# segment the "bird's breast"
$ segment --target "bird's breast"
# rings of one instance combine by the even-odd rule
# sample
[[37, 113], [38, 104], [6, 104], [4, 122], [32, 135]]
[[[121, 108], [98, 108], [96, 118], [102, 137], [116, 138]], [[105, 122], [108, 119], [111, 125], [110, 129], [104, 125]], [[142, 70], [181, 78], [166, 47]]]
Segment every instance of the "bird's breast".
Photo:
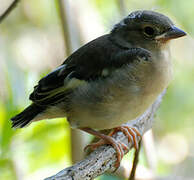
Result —
[[155, 54], [153, 59], [151, 63], [148, 71], [150, 71], [145, 78], [144, 82], [146, 83], [144, 87], [145, 87], [145, 91], [149, 93], [149, 92], [154, 93], [159, 93], [168, 86], [170, 82], [172, 79], [172, 63], [170, 57], [170, 53], [168, 49], [167, 49], [160, 51], [161, 52]]

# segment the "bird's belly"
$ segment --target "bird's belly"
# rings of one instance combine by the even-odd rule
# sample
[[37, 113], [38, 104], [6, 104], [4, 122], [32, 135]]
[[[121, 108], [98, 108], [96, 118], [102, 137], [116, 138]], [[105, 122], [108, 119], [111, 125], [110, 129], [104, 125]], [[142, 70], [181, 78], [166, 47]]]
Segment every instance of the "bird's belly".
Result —
[[87, 92], [87, 95], [81, 96], [72, 103], [71, 108], [72, 109], [67, 115], [69, 123], [70, 121], [71, 126], [75, 128], [88, 127], [99, 130], [104, 129], [109, 129], [120, 126], [122, 124], [134, 119], [143, 113], [153, 102], [157, 96], [156, 94], [144, 95], [141, 91], [139, 92], [138, 88], [133, 87], [116, 90], [110, 88], [110, 92], [105, 92], [101, 91], [97, 92], [92, 95]]
[[[166, 80], [166, 72], [156, 71], [156, 74], [152, 74], [152, 76], [138, 76], [139, 80], [137, 82], [137, 78], [133, 76], [133, 73], [126, 68], [117, 72], [110, 78], [96, 82], [89, 83], [77, 89], [73, 94], [69, 106], [70, 110], [67, 114], [67, 117], [72, 127], [79, 128], [84, 127], [88, 127], [96, 129], [110, 129], [119, 126], [128, 121], [136, 118], [140, 115], [144, 113], [146, 109], [150, 106], [161, 92], [167, 87], [168, 83]], [[147, 67], [142, 69], [138, 69], [138, 72], [142, 72], [144, 69], [145, 73], [150, 70], [149, 64]]]
[[139, 96], [129, 100], [126, 96], [124, 101], [111, 101], [108, 103], [103, 104], [99, 104], [94, 107], [84, 106], [82, 108], [78, 107], [77, 112], [75, 107], [74, 111], [70, 115], [68, 119], [72, 127], [78, 128], [85, 127], [89, 127], [91, 128], [100, 130], [105, 129], [109, 129], [120, 126], [120, 125], [136, 118], [144, 112], [152, 103], [156, 97], [143, 97]]

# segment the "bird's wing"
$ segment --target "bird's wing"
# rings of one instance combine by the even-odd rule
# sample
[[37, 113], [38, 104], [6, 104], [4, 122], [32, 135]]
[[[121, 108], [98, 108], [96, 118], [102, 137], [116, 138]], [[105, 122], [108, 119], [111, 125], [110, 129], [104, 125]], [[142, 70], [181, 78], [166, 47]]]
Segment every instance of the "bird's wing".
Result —
[[65, 60], [63, 64], [53, 71], [46, 76], [42, 78], [34, 88], [34, 90], [30, 96], [30, 100], [39, 105], [44, 106], [53, 105], [62, 101], [63, 101], [67, 94], [71, 92], [75, 88], [79, 86], [80, 84], [90, 82], [88, 81], [94, 80], [100, 77], [103, 70], [108, 64], [108, 61], [103, 59], [107, 56], [107, 53], [104, 53], [104, 46], [110, 46], [104, 44], [108, 43], [112, 43], [107, 40], [107, 34], [87, 44], [79, 49]]
[[30, 100], [39, 105], [44, 106], [53, 105], [58, 103], [64, 101], [68, 93], [70, 93], [77, 87], [84, 83], [89, 83], [90, 81], [94, 81], [100, 78], [105, 78], [107, 75], [107, 70], [111, 69], [116, 69], [127, 63], [133, 62], [134, 59], [137, 59], [137, 55], [142, 54], [138, 52], [140, 51], [135, 49], [124, 50], [119, 47], [115, 46], [112, 42], [108, 40], [108, 35], [105, 35], [87, 44], [79, 49], [65, 60], [63, 64], [43, 78], [39, 81], [38, 85], [34, 87], [34, 90], [30, 96]]

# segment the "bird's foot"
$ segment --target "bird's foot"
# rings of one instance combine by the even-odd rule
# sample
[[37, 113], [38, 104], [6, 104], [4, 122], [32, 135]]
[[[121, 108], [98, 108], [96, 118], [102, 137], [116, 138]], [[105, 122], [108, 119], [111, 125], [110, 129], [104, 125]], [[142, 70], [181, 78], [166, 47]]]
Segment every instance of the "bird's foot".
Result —
[[128, 137], [128, 141], [133, 143], [136, 150], [137, 148], [138, 150], [138, 137], [142, 138], [141, 137], [141, 135], [136, 128], [128, 126], [119, 126], [121, 127], [114, 128], [109, 135], [105, 135], [99, 132], [89, 128], [82, 128], [80, 129], [91, 134], [101, 139], [98, 142], [87, 145], [84, 149], [85, 150], [89, 148], [90, 148], [93, 150], [94, 150], [100, 146], [108, 144], [112, 145], [116, 151], [117, 155], [117, 160], [115, 164], [115, 168], [117, 169], [118, 168], [123, 157], [125, 153], [126, 153], [130, 150], [129, 149], [124, 143], [116, 141], [112, 136], [116, 133], [116, 132], [121, 131]]
[[127, 126], [122, 126], [118, 127], [114, 128], [115, 129], [111, 132], [110, 136], [114, 135], [116, 132], [121, 131], [128, 137], [128, 141], [133, 143], [136, 150], [137, 149], [138, 149], [139, 144], [138, 141], [138, 137], [141, 138], [141, 135], [137, 129], [133, 127]]
[[97, 142], [98, 143], [93, 143], [88, 145], [83, 149], [85, 150], [89, 148], [91, 148], [93, 150], [99, 147], [100, 146], [109, 144], [112, 145], [115, 150], [117, 154], [117, 160], [115, 164], [115, 168], [117, 169], [120, 165], [120, 163], [125, 153], [129, 151], [129, 149], [126, 145], [121, 142], [116, 141], [112, 136], [111, 138], [111, 135], [113, 133], [108, 134], [110, 135], [105, 135], [99, 132], [89, 128], [84, 128], [80, 129], [91, 134], [97, 137], [101, 138], [102, 139]]

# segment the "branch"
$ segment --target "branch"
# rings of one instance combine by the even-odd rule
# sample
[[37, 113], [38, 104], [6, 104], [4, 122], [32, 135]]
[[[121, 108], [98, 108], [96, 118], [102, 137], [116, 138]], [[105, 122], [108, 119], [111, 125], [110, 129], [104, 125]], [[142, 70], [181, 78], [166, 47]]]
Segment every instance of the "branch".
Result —
[[0, 24], [4, 19], [4, 17], [5, 19], [16, 6], [19, 1], [20, 0], [14, 0], [11, 4], [7, 9], [8, 10], [4, 10], [6, 11], [1, 15], [0, 16]]
[[140, 140], [139, 143], [139, 148], [135, 150], [134, 159], [132, 165], [132, 167], [130, 175], [128, 179], [129, 180], [135, 180], [135, 175], [138, 163], [139, 159], [139, 156], [141, 145], [142, 140]]
[[[97, 149], [88, 156], [83, 160], [72, 166], [61, 171], [55, 175], [51, 177], [46, 178], [45, 180], [91, 180], [107, 171], [113, 171], [115, 170], [114, 165], [116, 161], [116, 152], [112, 146], [108, 145], [103, 145]], [[163, 95], [165, 94], [165, 90], [161, 95], [159, 95], [157, 99], [152, 106], [149, 107], [144, 114], [137, 118], [137, 119], [129, 121], [126, 125], [137, 128], [138, 131], [143, 135], [146, 131], [152, 127], [153, 118], [156, 111], [161, 103]], [[126, 144], [131, 149], [134, 145], [130, 142], [128, 142], [128, 138], [121, 132], [119, 132], [115, 134], [114, 138], [118, 141], [120, 141]]]
[[67, 9], [69, 8], [65, 7], [69, 5], [67, 3], [69, 2], [64, 3], [64, 1], [60, 0], [58, 0], [59, 12], [59, 14], [62, 26], [63, 32], [64, 41], [65, 45], [66, 56], [69, 56], [72, 52], [72, 47], [71, 38], [68, 20], [69, 18], [69, 12], [68, 14]]

